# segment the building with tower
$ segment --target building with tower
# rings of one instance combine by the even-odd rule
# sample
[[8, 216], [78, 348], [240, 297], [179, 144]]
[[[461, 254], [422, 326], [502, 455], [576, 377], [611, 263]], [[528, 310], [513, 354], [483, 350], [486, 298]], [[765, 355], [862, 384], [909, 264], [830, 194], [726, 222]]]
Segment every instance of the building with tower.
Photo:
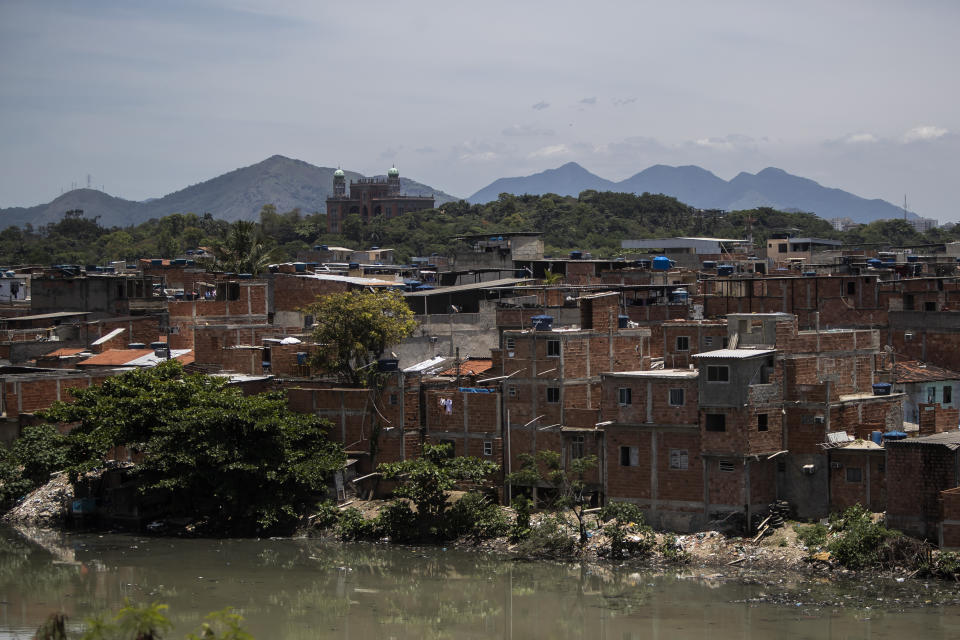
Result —
[[364, 178], [350, 181], [348, 193], [345, 173], [341, 168], [334, 171], [333, 186], [333, 194], [326, 200], [328, 233], [341, 233], [343, 222], [349, 214], [357, 214], [365, 222], [376, 216], [391, 218], [408, 212], [434, 208], [434, 200], [433, 196], [415, 196], [401, 194], [399, 170], [393, 167], [387, 172], [386, 180], [382, 177]]

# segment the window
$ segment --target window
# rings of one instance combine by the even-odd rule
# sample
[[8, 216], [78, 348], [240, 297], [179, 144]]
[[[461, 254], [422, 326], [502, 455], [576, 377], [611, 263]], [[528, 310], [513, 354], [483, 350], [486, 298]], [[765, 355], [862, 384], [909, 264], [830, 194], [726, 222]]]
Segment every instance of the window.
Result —
[[713, 337], [711, 336], [706, 336], [704, 339], [704, 345], [707, 347], [711, 347], [713, 343]]
[[488, 456], [493, 455], [493, 441], [483, 441], [483, 455]]
[[676, 351], [689, 351], [689, 336], [678, 336], [676, 339]]
[[715, 432], [725, 432], [725, 414], [705, 414], [705, 430]]
[[688, 450], [678, 450], [674, 449], [669, 451], [669, 468], [672, 470], [688, 470]]
[[515, 338], [511, 337], [507, 337], [505, 341], [505, 348], [509, 350], [515, 349]]
[[546, 395], [547, 403], [555, 404], [560, 402], [560, 387], [548, 387], [546, 391]]
[[725, 365], [707, 365], [707, 382], [720, 382], [725, 383], [729, 382], [729, 367]]
[[942, 404], [948, 404], [952, 403], [952, 386], [944, 386], [942, 392]]
[[669, 390], [669, 406], [683, 406], [685, 399], [685, 394], [684, 389], [680, 388], [674, 388]]
[[632, 388], [618, 388], [618, 405], [622, 406], [631, 405], [632, 403]]
[[722, 348], [726, 349], [728, 346], [729, 342], [729, 338], [730, 337], [726, 336], [722, 338]]
[[734, 472], [735, 468], [734, 462], [729, 460], [720, 460], [718, 464], [720, 472]]
[[768, 431], [768, 414], [757, 414], [757, 431]]
[[560, 340], [547, 340], [547, 357], [559, 357], [561, 350]]
[[927, 388], [927, 403], [931, 404], [936, 402], [936, 386], [931, 386]]
[[855, 295], [856, 293], [856, 282], [852, 281], [847, 283], [846, 289], [848, 295]]
[[639, 447], [624, 446], [620, 446], [620, 466], [628, 467], [633, 466], [639, 466]]
[[389, 404], [392, 405], [397, 405], [399, 404], [399, 400], [398, 395], [397, 393], [391, 393], [389, 397]]
[[787, 253], [787, 243], [782, 243], [778, 245], [778, 253]]
[[584, 449], [585, 437], [582, 435], [574, 435], [571, 439], [571, 459], [580, 459], [584, 457]]
[[845, 471], [846, 471], [846, 482], [851, 483], [858, 483], [862, 482], [862, 469], [857, 467], [847, 467]]
[[515, 386], [508, 386], [508, 393], [509, 397], [513, 398], [517, 397], [517, 387]]
[[924, 303], [924, 311], [930, 312], [934, 312], [937, 310], [936, 307], [936, 302], [934, 301], [928, 301]]

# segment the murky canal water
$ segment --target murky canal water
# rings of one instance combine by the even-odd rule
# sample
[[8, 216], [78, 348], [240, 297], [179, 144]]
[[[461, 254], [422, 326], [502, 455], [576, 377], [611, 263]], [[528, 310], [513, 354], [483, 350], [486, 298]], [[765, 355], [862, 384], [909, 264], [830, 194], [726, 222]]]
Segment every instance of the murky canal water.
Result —
[[[789, 581], [773, 586], [710, 579], [683, 569], [658, 575], [617, 568], [509, 561], [494, 555], [438, 549], [408, 549], [369, 545], [338, 545], [305, 540], [180, 540], [109, 534], [30, 534], [0, 530], [0, 638], [29, 638], [50, 611], [65, 611], [74, 624], [94, 612], [119, 609], [124, 600], [167, 602], [177, 630], [169, 638], [181, 638], [209, 612], [233, 605], [247, 618], [246, 626], [259, 640], [405, 638], [590, 638], [617, 640], [661, 639], [822, 638], [960, 638], [960, 591], [953, 586], [879, 582], [836, 585], [819, 580]], [[920, 607], [927, 600], [948, 603]]]

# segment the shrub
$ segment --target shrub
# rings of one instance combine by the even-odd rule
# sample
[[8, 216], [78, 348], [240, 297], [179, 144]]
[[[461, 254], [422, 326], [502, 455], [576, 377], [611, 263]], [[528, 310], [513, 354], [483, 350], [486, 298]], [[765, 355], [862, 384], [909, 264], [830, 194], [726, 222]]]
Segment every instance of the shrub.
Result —
[[660, 553], [665, 559], [680, 563], [684, 563], [689, 562], [690, 556], [688, 552], [684, 551], [679, 543], [676, 535], [669, 533], [664, 536], [658, 549]]
[[830, 528], [835, 534], [827, 545], [832, 557], [845, 567], [856, 569], [878, 564], [887, 541], [898, 534], [873, 521], [871, 513], [860, 505], [854, 505], [840, 514], [834, 514], [830, 519]]
[[341, 516], [341, 510], [331, 501], [327, 500], [318, 504], [316, 510], [311, 519], [311, 524], [315, 527], [321, 529], [327, 529], [336, 526]]
[[411, 508], [408, 502], [401, 500], [396, 500], [386, 507], [382, 509], [376, 520], [376, 526], [382, 534], [390, 537], [392, 542], [408, 542], [416, 540], [420, 535], [417, 516]]
[[517, 545], [517, 551], [524, 556], [547, 558], [570, 558], [575, 556], [578, 548], [577, 541], [568, 531], [568, 524], [561, 514], [554, 513], [546, 516], [538, 523], [531, 527], [529, 536]]
[[634, 504], [618, 502], [612, 502], [601, 510], [601, 519], [608, 522], [602, 529], [609, 539], [609, 554], [612, 559], [621, 559], [626, 555], [631, 556], [644, 555], [650, 552], [655, 546], [655, 537], [651, 528], [644, 524], [644, 518], [642, 510]]
[[796, 525], [794, 528], [797, 534], [798, 540], [808, 548], [813, 549], [821, 547], [827, 542], [828, 528], [820, 522], [812, 525]]
[[455, 538], [467, 535], [478, 541], [483, 539], [497, 537], [507, 533], [509, 526], [503, 513], [497, 504], [487, 496], [478, 492], [468, 492], [448, 510], [449, 524], [449, 529], [447, 533], [451, 538]]
[[346, 540], [362, 540], [375, 538], [378, 534], [376, 521], [365, 519], [360, 511], [353, 507], [351, 507], [342, 511], [336, 526], [339, 537]]
[[510, 538], [512, 542], [518, 542], [525, 539], [529, 536], [531, 531], [530, 518], [530, 510], [533, 502], [526, 496], [522, 494], [513, 499], [512, 505], [515, 511], [515, 519], [513, 524], [510, 529]]

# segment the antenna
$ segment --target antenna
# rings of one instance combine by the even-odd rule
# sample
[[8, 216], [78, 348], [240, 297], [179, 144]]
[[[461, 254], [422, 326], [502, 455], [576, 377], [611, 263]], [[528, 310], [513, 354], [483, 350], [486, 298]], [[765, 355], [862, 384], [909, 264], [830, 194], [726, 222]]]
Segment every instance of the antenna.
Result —
[[904, 203], [903, 208], [904, 220], [907, 220], [907, 197], [905, 193], [904, 198]]
[[90, 189], [91, 187], [91, 173], [90, 175], [88, 172], [86, 181], [87, 183], [87, 189]]

